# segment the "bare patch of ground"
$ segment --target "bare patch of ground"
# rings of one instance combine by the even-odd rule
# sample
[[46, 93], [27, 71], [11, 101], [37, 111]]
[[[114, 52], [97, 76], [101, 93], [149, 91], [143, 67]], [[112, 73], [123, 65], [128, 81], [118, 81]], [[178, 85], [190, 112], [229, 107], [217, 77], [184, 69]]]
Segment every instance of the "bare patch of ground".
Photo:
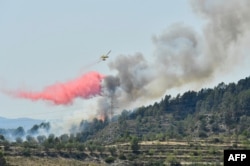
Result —
[[83, 161], [72, 159], [67, 159], [59, 157], [58, 158], [46, 157], [38, 157], [34, 156], [30, 157], [16, 156], [8, 156], [6, 157], [5, 157], [8, 164], [8, 165], [15, 166], [53, 166], [103, 166], [106, 164], [102, 163], [98, 163], [87, 161]]

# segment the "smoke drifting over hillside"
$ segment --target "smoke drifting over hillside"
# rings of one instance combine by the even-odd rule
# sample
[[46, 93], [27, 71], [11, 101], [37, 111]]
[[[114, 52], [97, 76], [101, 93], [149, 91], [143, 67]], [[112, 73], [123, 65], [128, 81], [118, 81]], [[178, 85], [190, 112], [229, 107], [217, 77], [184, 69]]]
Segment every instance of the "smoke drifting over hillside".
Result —
[[[249, 61], [249, 54], [248, 44], [250, 40], [249, 26], [250, 24], [250, 2], [246, 0], [234, 0], [230, 1], [222, 0], [192, 0], [191, 3], [194, 10], [201, 18], [205, 19], [204, 27], [202, 33], [197, 33], [192, 27], [179, 23], [174, 24], [158, 35], [152, 37], [153, 44], [155, 48], [153, 57], [155, 61], [148, 62], [140, 52], [133, 55], [118, 55], [115, 60], [109, 64], [110, 69], [118, 73], [114, 76], [107, 76], [104, 80], [104, 88], [107, 94], [113, 102], [111, 106], [116, 105], [122, 108], [132, 105], [137, 102], [141, 104], [150, 99], [160, 97], [169, 89], [182, 86], [188, 84], [194, 84], [198, 85], [203, 82], [213, 78], [217, 73], [230, 72], [233, 67], [237, 66], [247, 60]], [[107, 109], [107, 106], [98, 108], [102, 110]], [[102, 106], [103, 101], [99, 103]]]
[[48, 100], [56, 104], [70, 104], [75, 97], [86, 98], [98, 95], [104, 96], [98, 98], [97, 111], [97, 116], [101, 118], [109, 116], [117, 107], [121, 110], [127, 108], [140, 105], [150, 100], [161, 97], [170, 89], [183, 86], [190, 84], [200, 85], [204, 82], [218, 76], [218, 73], [230, 72], [234, 68], [247, 61], [250, 61], [249, 55], [250, 32], [249, 28], [250, 24], [250, 2], [247, 0], [190, 0], [192, 7], [197, 16], [204, 20], [204, 24], [202, 32], [196, 32], [194, 28], [181, 23], [177, 23], [170, 26], [161, 33], [152, 37], [152, 41], [154, 48], [152, 59], [149, 62], [142, 53], [136, 53], [132, 55], [120, 55], [116, 56], [115, 60], [109, 63], [110, 70], [116, 71], [116, 75], [103, 76], [97, 72], [87, 74], [75, 80], [66, 83], [53, 85], [46, 88], [40, 92], [14, 91], [8, 93], [13, 96], [35, 100]]

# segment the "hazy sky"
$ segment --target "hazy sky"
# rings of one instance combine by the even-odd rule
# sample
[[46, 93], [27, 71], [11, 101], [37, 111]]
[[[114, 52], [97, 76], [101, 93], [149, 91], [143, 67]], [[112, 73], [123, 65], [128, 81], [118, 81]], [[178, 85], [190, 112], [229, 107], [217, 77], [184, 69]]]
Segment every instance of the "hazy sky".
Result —
[[[108, 67], [107, 61], [91, 66], [100, 56], [100, 55], [112, 50], [109, 61], [121, 54], [133, 54], [139, 52], [149, 59], [153, 56], [154, 46], [152, 43], [152, 36], [160, 34], [167, 28], [175, 23], [182, 23], [193, 28], [199, 33], [201, 33], [204, 22], [194, 14], [187, 0], [158, 0], [154, 1], [140, 0], [128, 0], [124, 1], [110, 0], [101, 1], [93, 0], [80, 0], [68, 1], [64, 0], [42, 1], [25, 0], [19, 1], [18, 0], [8, 1], [0, 0], [0, 85], [5, 88], [14, 89], [23, 88], [33, 90], [39, 90], [48, 85], [58, 82], [63, 82], [74, 78], [85, 72], [94, 70], [104, 74], [112, 74]], [[27, 117], [43, 119], [48, 119], [67, 118], [68, 116], [84, 118], [86, 112], [95, 112], [94, 108], [95, 102], [77, 99], [73, 105], [69, 106], [54, 106], [45, 101], [33, 102], [28, 100], [12, 98], [6, 95], [0, 94], [0, 116], [11, 118], [22, 117]], [[247, 74], [246, 70], [242, 72], [236, 73], [242, 70], [238, 70], [232, 75], [215, 79], [218, 83], [227, 79], [230, 81], [236, 81], [240, 78], [244, 78]], [[206, 86], [211, 84], [206, 83]]]

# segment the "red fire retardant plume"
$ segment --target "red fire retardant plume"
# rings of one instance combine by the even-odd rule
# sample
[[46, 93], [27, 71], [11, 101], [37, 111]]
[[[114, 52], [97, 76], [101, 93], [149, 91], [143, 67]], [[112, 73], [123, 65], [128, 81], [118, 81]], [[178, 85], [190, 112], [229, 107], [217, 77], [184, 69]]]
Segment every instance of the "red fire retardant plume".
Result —
[[19, 91], [12, 92], [8, 92], [9, 94], [19, 98], [23, 98], [28, 99], [35, 101], [40, 100], [45, 100], [53, 102], [56, 105], [65, 105], [70, 104], [72, 103], [74, 98], [81, 97], [79, 98], [87, 99], [101, 94], [101, 81], [105, 77], [97, 72], [89, 72], [76, 79], [70, 81], [65, 83], [57, 83], [53, 85], [46, 87], [43, 91], [39, 92], [30, 92], [21, 90]]

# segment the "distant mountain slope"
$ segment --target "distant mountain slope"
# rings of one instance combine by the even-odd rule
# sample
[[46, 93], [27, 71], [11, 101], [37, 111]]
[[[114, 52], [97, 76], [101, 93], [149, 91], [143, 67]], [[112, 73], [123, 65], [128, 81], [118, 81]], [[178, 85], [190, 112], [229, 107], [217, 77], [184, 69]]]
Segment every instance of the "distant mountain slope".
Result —
[[12, 119], [1, 117], [0, 118], [0, 128], [5, 129], [15, 129], [20, 126], [21, 126], [25, 129], [29, 129], [35, 124], [39, 124], [44, 121], [42, 120], [27, 118], [20, 118]]

